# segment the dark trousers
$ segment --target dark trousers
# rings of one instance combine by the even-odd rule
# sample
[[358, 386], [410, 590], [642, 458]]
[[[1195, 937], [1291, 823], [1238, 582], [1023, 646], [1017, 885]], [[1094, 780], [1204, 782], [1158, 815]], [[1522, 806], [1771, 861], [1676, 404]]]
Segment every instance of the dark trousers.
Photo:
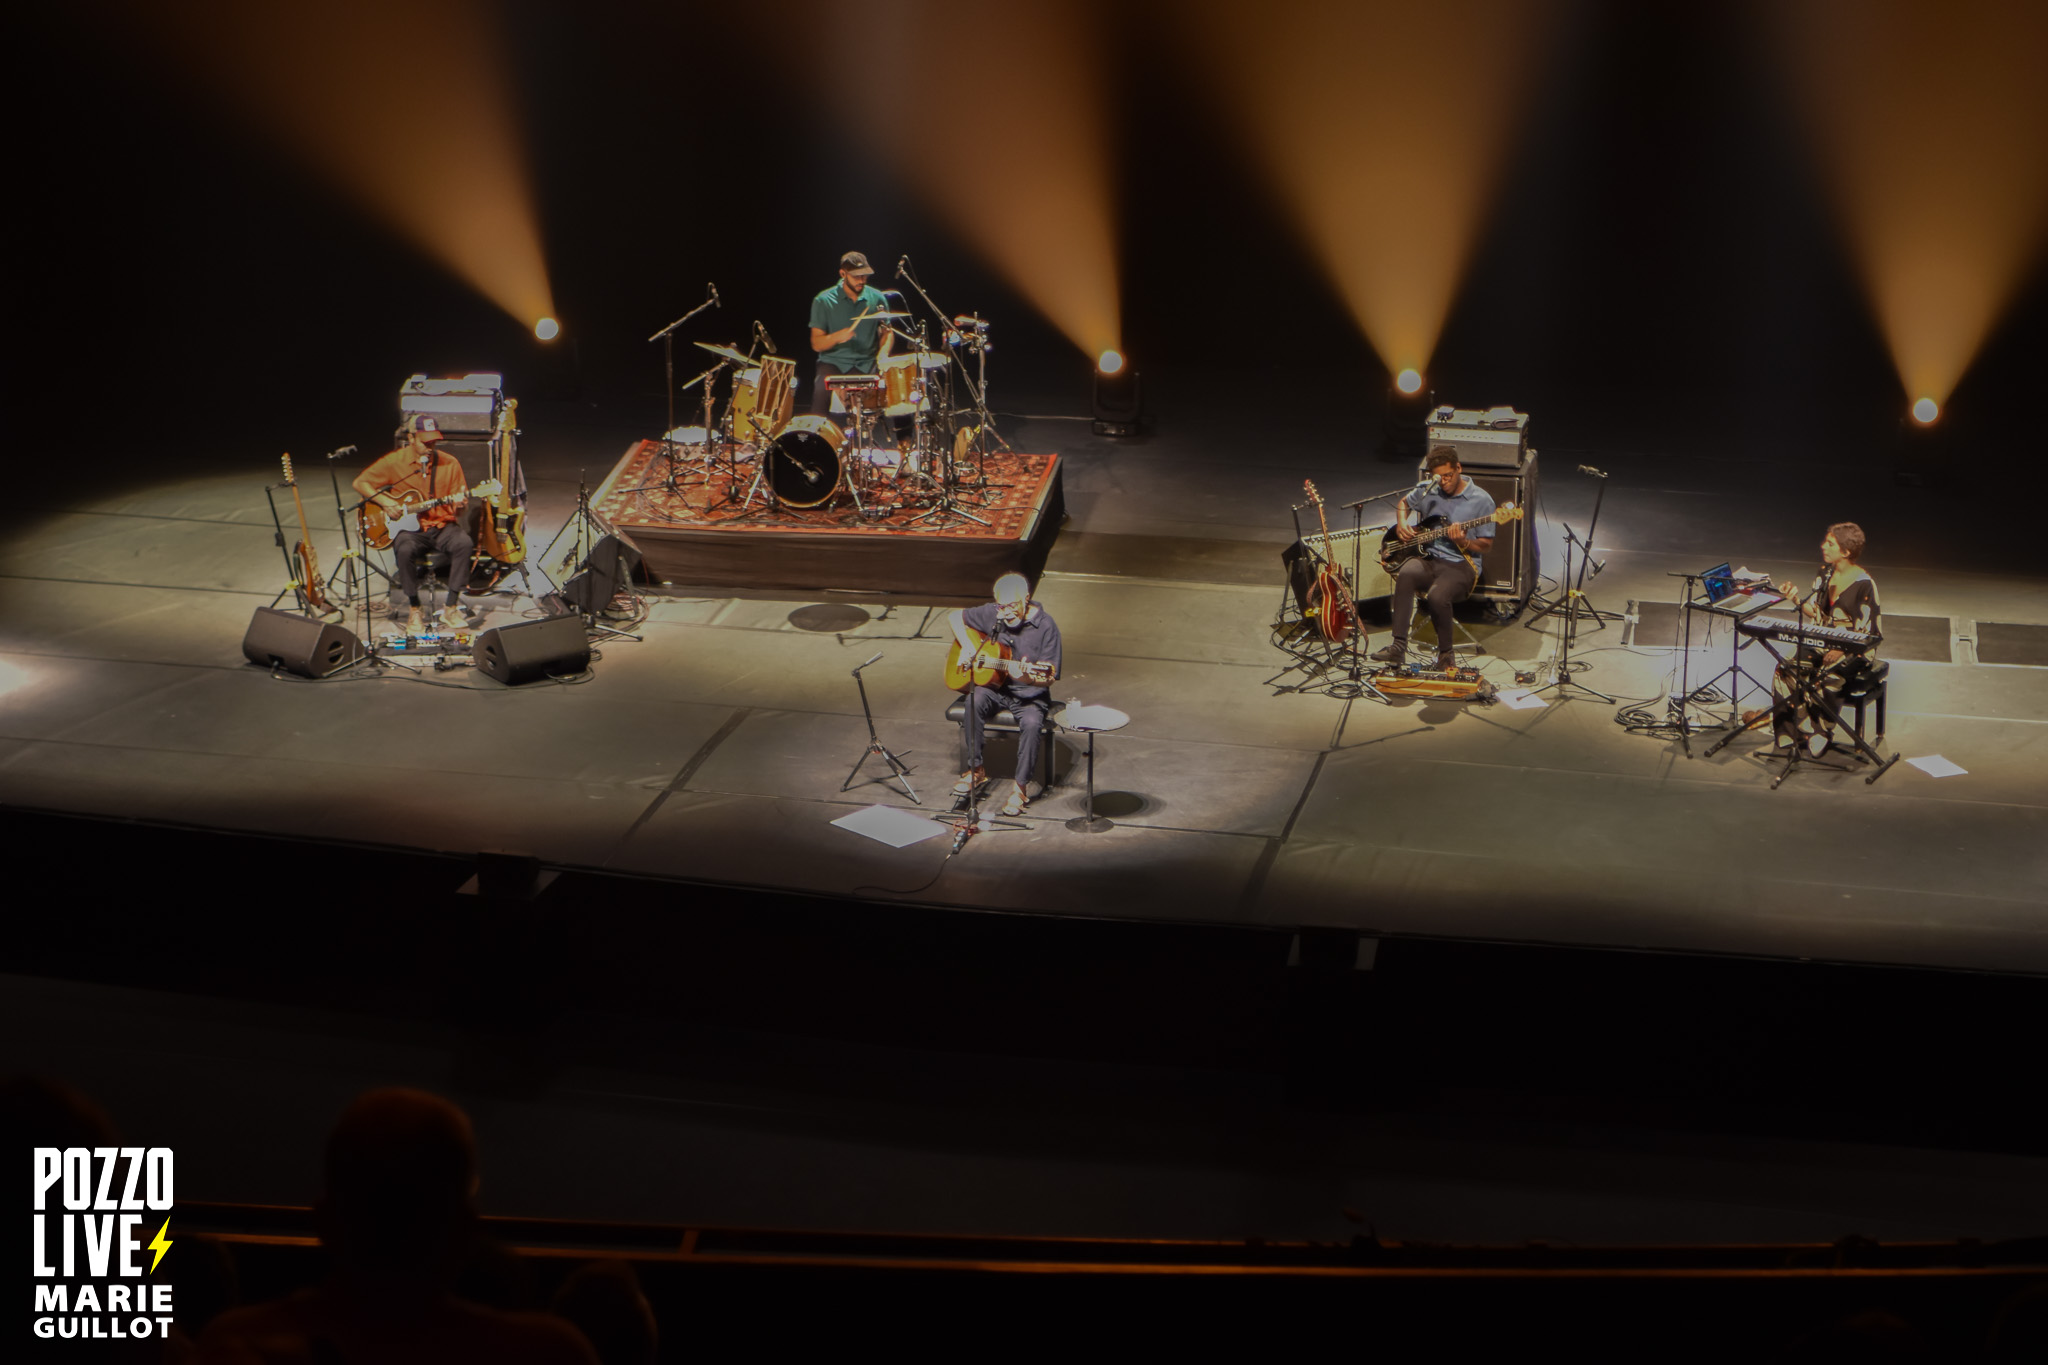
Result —
[[814, 415], [831, 416], [831, 392], [824, 383], [827, 377], [855, 372], [819, 360], [814, 367], [814, 384], [810, 410]]
[[1422, 554], [1402, 565], [1395, 578], [1392, 607], [1392, 629], [1395, 643], [1405, 646], [1414, 614], [1416, 596], [1422, 594], [1437, 632], [1439, 654], [1448, 653], [1453, 649], [1453, 604], [1467, 596], [1476, 582], [1476, 571], [1465, 561], [1449, 561]]
[[447, 587], [447, 605], [457, 604], [459, 588], [469, 580], [475, 548], [475, 541], [457, 522], [436, 528], [397, 532], [393, 538], [392, 547], [399, 584], [411, 606], [420, 606], [418, 559], [429, 551], [436, 550], [448, 554]]
[[968, 768], [978, 770], [983, 768], [985, 725], [998, 709], [1007, 711], [1019, 728], [1015, 780], [1020, 791], [1031, 778], [1040, 746], [1041, 735], [1049, 710], [1046, 697], [1023, 699], [1007, 690], [976, 685], [973, 689], [962, 720]]

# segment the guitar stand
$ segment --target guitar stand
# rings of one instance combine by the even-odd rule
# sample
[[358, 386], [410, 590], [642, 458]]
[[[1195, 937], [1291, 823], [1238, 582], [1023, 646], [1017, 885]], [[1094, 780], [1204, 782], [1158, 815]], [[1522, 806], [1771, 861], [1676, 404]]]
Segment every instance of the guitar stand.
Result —
[[[842, 784], [841, 793], [848, 791], [868, 758], [875, 756], [882, 758], [896, 781], [900, 782], [908, 796], [917, 804], [923, 804], [908, 781], [910, 770], [900, 757], [883, 744], [879, 738], [861, 673], [868, 664], [864, 664], [851, 671], [858, 686], [869, 735], [868, 744]], [[867, 663], [878, 661], [882, 656], [878, 654]]]

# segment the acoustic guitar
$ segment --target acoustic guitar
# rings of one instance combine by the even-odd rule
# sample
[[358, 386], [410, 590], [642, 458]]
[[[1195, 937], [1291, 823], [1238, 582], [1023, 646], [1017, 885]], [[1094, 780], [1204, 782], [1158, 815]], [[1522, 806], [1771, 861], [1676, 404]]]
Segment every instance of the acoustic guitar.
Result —
[[1357, 624], [1357, 612], [1349, 585], [1341, 569], [1337, 568], [1327, 553], [1331, 543], [1323, 500], [1312, 480], [1305, 480], [1304, 485], [1309, 497], [1315, 504], [1322, 531], [1322, 544], [1326, 553], [1318, 559], [1315, 582], [1310, 588], [1307, 615], [1313, 619], [1322, 638], [1335, 644], [1347, 640]]
[[365, 544], [371, 548], [388, 549], [397, 533], [420, 530], [419, 514], [434, 507], [463, 501], [472, 496], [485, 497], [495, 495], [503, 487], [497, 479], [489, 479], [465, 491], [458, 491], [438, 498], [418, 500], [416, 493], [400, 497], [404, 512], [396, 517], [388, 517], [382, 506], [373, 499], [366, 499], [358, 508], [359, 528]]
[[974, 686], [998, 686], [998, 679], [1014, 679], [1037, 685], [1049, 685], [1053, 680], [1053, 665], [1049, 662], [1026, 662], [1013, 658], [1009, 646], [966, 627], [973, 644], [972, 648], [964, 653], [957, 639], [949, 648], [944, 667], [945, 684], [951, 690], [964, 693]]
[[288, 452], [281, 456], [284, 483], [291, 488], [301, 534], [293, 553], [298, 575], [297, 589], [309, 612], [322, 616], [333, 614], [336, 610], [325, 597], [324, 585], [309, 531], [299, 487], [296, 482], [291, 458]]

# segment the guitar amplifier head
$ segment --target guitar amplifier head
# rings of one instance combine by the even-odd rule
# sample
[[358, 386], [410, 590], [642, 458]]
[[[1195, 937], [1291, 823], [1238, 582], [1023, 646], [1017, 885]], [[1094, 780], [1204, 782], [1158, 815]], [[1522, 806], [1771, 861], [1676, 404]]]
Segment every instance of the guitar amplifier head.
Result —
[[488, 436], [497, 426], [503, 400], [503, 375], [498, 373], [473, 373], [457, 378], [431, 379], [423, 373], [410, 376], [398, 391], [401, 416], [408, 420], [416, 415], [431, 415], [446, 434]]
[[1527, 443], [1529, 416], [1504, 406], [1485, 410], [1463, 410], [1444, 405], [1434, 410], [1427, 422], [1425, 450], [1446, 444], [1457, 451], [1460, 464], [1467, 469], [1519, 469], [1533, 453]]

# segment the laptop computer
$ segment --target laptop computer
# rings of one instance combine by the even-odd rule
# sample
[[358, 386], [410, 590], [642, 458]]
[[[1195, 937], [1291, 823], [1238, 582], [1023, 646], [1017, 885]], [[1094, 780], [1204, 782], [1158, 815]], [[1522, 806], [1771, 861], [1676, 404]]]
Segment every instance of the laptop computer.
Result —
[[1707, 608], [1743, 618], [1782, 601], [1781, 596], [1766, 583], [1757, 586], [1754, 592], [1741, 590], [1735, 579], [1730, 562], [1725, 561], [1701, 573], [1701, 594]]

